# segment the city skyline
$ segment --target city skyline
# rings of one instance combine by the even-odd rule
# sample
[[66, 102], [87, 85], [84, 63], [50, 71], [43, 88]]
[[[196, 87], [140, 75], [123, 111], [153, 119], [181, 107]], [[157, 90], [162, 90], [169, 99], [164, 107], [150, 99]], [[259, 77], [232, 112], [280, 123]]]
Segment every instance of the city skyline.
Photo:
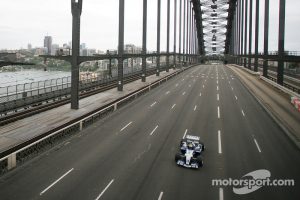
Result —
[[[43, 47], [43, 37], [48, 34], [52, 36], [55, 44], [62, 44], [71, 41], [71, 23], [70, 0], [60, 1], [56, 0], [44, 2], [42, 6], [37, 0], [29, 0], [25, 2], [20, 0], [14, 0], [7, 2], [3, 2], [2, 5], [3, 10], [0, 14], [1, 19], [5, 20], [0, 21], [0, 49], [15, 49], [26, 48], [29, 43], [34, 47]], [[114, 49], [118, 46], [118, 9], [114, 9], [118, 6], [118, 0], [114, 0], [107, 2], [99, 2], [95, 0], [83, 1], [83, 8], [81, 26], [81, 42], [87, 43], [90, 48], [99, 50]], [[125, 17], [125, 43], [130, 44], [134, 44], [137, 46], [142, 46], [142, 9], [137, 9], [142, 7], [142, 1], [136, 0], [132, 0], [125, 3], [126, 8]], [[286, 7], [286, 43], [285, 50], [295, 51], [300, 44], [300, 40], [297, 36], [300, 29], [299, 21], [300, 15], [297, 11], [298, 6], [300, 6], [300, 2], [295, 0], [288, 0]], [[156, 51], [156, 14], [157, 0], [148, 1], [148, 36], [147, 45], [149, 51]], [[277, 50], [278, 24], [278, 0], [274, 0], [270, 2], [270, 41], [269, 48], [271, 51]], [[162, 1], [161, 51], [166, 49], [166, 1]], [[264, 1], [260, 1], [260, 8], [261, 12], [260, 21], [260, 51], [262, 50], [263, 40], [263, 19]], [[173, 30], [173, 8], [174, 1], [171, 1], [171, 30]], [[173, 51], [173, 34], [170, 34], [170, 50]], [[177, 43], [177, 51], [179, 46]]]

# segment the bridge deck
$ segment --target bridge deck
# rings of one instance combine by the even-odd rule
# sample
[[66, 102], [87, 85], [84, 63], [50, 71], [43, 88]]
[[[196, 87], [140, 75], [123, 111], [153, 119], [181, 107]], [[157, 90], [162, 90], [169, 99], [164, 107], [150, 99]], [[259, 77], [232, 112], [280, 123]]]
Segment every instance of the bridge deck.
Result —
[[0, 132], [0, 153], [7, 149], [11, 147], [26, 141], [37, 136], [47, 132], [62, 125], [99, 108], [133, 92], [138, 89], [148, 85], [163, 77], [164, 77], [175, 71], [170, 68], [170, 72], [161, 72], [160, 76], [152, 75], [148, 77], [146, 82], [141, 82], [141, 79], [128, 84], [124, 85], [124, 89], [122, 92], [118, 92], [115, 88], [80, 100], [80, 110], [70, 110], [70, 103], [51, 110], [23, 119], [7, 125], [1, 127]]
[[235, 67], [229, 66], [241, 79], [244, 83], [250, 90], [263, 104], [272, 114], [276, 121], [280, 122], [280, 125], [286, 128], [290, 138], [300, 147], [300, 114], [293, 106], [290, 102], [290, 96], [278, 90], [262, 80], [258, 77], [250, 74], [243, 70]]

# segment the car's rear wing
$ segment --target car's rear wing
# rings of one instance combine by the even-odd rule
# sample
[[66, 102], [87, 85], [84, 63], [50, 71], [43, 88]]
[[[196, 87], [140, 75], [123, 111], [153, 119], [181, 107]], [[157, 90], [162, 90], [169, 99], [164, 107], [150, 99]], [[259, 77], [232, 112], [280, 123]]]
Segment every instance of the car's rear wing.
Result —
[[200, 137], [198, 136], [186, 135], [186, 139], [191, 140], [200, 141]]

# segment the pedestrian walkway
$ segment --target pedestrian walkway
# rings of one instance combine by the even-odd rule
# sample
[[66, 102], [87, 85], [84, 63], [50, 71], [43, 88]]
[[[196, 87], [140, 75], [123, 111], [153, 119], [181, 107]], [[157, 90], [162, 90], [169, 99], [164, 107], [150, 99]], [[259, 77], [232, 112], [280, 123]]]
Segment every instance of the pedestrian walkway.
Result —
[[148, 76], [146, 82], [141, 82], [141, 79], [124, 85], [123, 91], [121, 92], [114, 88], [89, 97], [80, 100], [79, 105], [80, 108], [77, 110], [70, 110], [70, 104], [68, 104], [43, 112], [21, 120], [5, 125], [0, 128], [0, 153], [15, 146], [45, 133], [61, 126], [102, 107], [139, 89], [149, 85], [154, 82], [175, 72], [179, 69], [173, 70], [171, 68], [169, 72], [161, 72], [159, 76], [154, 75]]

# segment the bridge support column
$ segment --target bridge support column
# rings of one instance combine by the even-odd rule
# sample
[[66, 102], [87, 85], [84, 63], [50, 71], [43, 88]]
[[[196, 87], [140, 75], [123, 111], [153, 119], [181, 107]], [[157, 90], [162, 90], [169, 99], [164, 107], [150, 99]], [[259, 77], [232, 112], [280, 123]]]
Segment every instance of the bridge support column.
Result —
[[80, 18], [82, 10], [82, 0], [78, 0], [78, 3], [74, 0], [71, 1], [72, 21], [72, 46], [71, 73], [71, 109], [78, 109], [79, 107], [79, 59], [80, 37]]
[[[241, 0], [241, 56], [245, 55], [244, 54], [244, 32], [245, 34], [244, 30], [245, 26], [244, 28], [244, 10], [245, 12], [244, 5], [244, 0]], [[241, 57], [241, 65], [242, 67], [244, 65], [243, 60], [244, 62], [244, 58], [242, 57]]]
[[146, 82], [146, 61], [147, 45], [147, 0], [143, 0], [143, 37], [142, 52], [143, 56], [142, 59], [142, 82]]
[[124, 11], [125, 7], [124, 2], [125, 4], [124, 0], [119, 0], [119, 33], [118, 50], [118, 87], [118, 91], [123, 91], [123, 62], [124, 44]]
[[182, 58], [181, 53], [182, 53], [181, 51], [182, 49], [181, 46], [182, 48], [181, 44], [182, 40], [181, 41], [182, 33], [182, 0], [178, 0], [180, 1], [179, 10], [179, 58], [178, 56], [179, 60], [179, 64], [181, 67], [182, 63], [181, 65]]
[[[248, 26], [248, 0], [245, 0], [245, 34], [244, 38], [245, 36], [244, 40], [245, 38], [244, 43], [244, 55], [246, 56], [247, 54], [247, 42]], [[244, 57], [244, 67], [247, 68], [247, 58], [248, 57]]]
[[174, 48], [173, 53], [173, 66], [174, 70], [176, 66], [176, 44], [177, 40], [176, 42], [177, 37], [176, 32], [177, 34], [177, 0], [174, 0], [174, 46], [173, 50]]
[[186, 2], [188, 1], [184, 0], [183, 19], [183, 56], [182, 65], [184, 66], [186, 58], [186, 54], [185, 56], [186, 52], [186, 12], [187, 8], [186, 7]]
[[[252, 30], [253, 18], [253, 0], [249, 0], [250, 6], [249, 15], [250, 13], [249, 20], [249, 43], [248, 41], [249, 45], [249, 53], [247, 54], [252, 55], [252, 32], [253, 28]], [[248, 67], [251, 71], [252, 59], [250, 56], [248, 59]]]
[[156, 72], [156, 76], [159, 76], [160, 74], [160, 33], [161, 19], [160, 21], [161, 15], [161, 0], [158, 0], [157, 9], [157, 63]]
[[256, 20], [255, 25], [255, 56], [254, 71], [257, 72], [258, 72], [258, 51], [259, 35], [259, 0], [256, 0], [256, 13], [255, 22]]
[[284, 41], [285, 33], [285, 9], [286, 1], [284, 0], [280, 0], [279, 11], [279, 28], [278, 47], [278, 54], [279, 58], [277, 72], [277, 83], [281, 85], [283, 85], [284, 77], [284, 60], [283, 62], [284, 51], [285, 39]]
[[[269, 32], [269, 0], [265, 0], [265, 6], [264, 23], [264, 54], [265, 56], [268, 55], [268, 46], [269, 42], [268, 38]], [[263, 63], [263, 76], [267, 78], [268, 76], [268, 61], [265, 59]]]
[[166, 72], [169, 72], [169, 58], [170, 60], [169, 52], [170, 54], [169, 50], [170, 36], [170, 0], [168, 0], [167, 3], [167, 50], [166, 65]]

